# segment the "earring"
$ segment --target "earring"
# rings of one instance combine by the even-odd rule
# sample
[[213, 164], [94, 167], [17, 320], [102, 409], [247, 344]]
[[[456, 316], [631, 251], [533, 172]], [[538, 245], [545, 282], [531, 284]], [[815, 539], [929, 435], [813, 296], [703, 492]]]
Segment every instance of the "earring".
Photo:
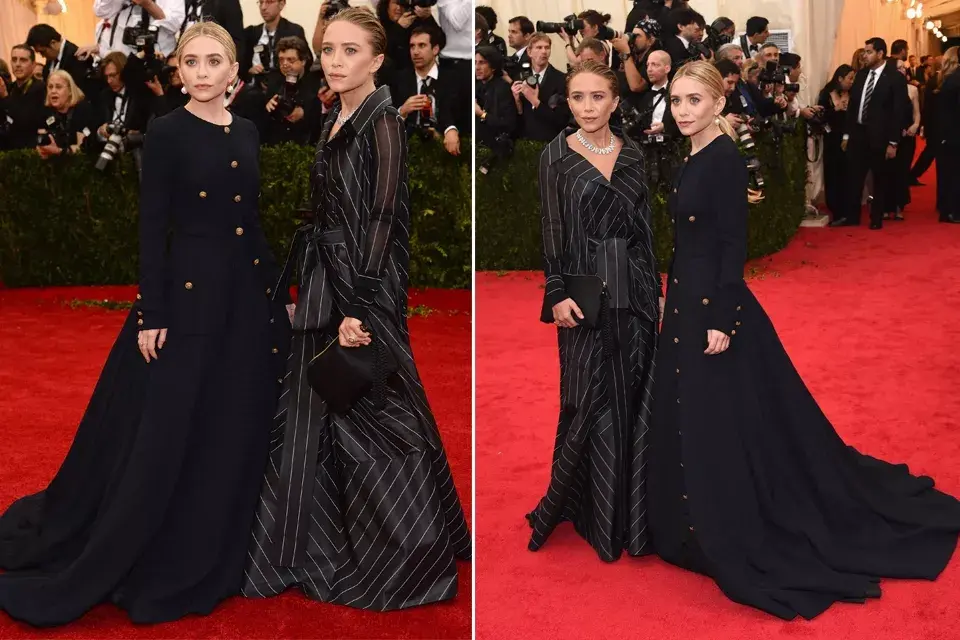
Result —
[[719, 116], [715, 118], [715, 123], [718, 127], [721, 124]]
[[181, 89], [182, 94], [186, 95], [188, 92], [185, 86], [182, 86]]

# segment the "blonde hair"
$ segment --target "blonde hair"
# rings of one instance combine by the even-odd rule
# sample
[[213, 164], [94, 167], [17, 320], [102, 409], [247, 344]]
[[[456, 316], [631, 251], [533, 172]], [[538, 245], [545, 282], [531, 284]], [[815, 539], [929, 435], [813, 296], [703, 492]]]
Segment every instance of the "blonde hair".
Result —
[[[54, 79], [60, 79], [64, 81], [68, 87], [69, 91], [69, 102], [68, 107], [72, 108], [84, 100], [85, 96], [83, 92], [78, 86], [71, 75], [66, 70], [56, 70], [50, 74], [47, 80], [47, 87]], [[44, 103], [46, 107], [51, 107], [49, 90]]]
[[858, 48], [854, 53], [851, 61], [851, 65], [856, 72], [863, 68], [862, 56], [865, 51], [865, 48]]
[[571, 81], [578, 75], [582, 73], [588, 73], [596, 75], [606, 80], [614, 97], [619, 98], [619, 82], [617, 76], [608, 65], [591, 60], [588, 60], [574, 65], [566, 77], [566, 94], [569, 95]]
[[[672, 82], [674, 84], [681, 79], [688, 78], [704, 86], [716, 102], [725, 97], [723, 78], [720, 73], [712, 63], [705, 61], [696, 61], [687, 63], [680, 67]], [[728, 121], [722, 116], [718, 116], [716, 121], [721, 131], [738, 142], [738, 136]]]
[[528, 42], [528, 47], [532, 47], [534, 43], [542, 41], [546, 41], [547, 43], [552, 45], [552, 41], [549, 35], [541, 32], [535, 32], [530, 38]]
[[[326, 29], [335, 22], [342, 21], [352, 24], [367, 32], [373, 49], [374, 56], [384, 54], [387, 46], [387, 37], [384, 27], [373, 11], [367, 7], [351, 7], [337, 13], [326, 25]], [[389, 0], [381, 0], [385, 3]]]
[[237, 49], [232, 37], [226, 29], [219, 25], [211, 21], [202, 21], [192, 25], [184, 31], [180, 38], [176, 49], [173, 55], [179, 61], [187, 44], [200, 37], [208, 37], [218, 42], [225, 50], [229, 63], [232, 64], [238, 62]]

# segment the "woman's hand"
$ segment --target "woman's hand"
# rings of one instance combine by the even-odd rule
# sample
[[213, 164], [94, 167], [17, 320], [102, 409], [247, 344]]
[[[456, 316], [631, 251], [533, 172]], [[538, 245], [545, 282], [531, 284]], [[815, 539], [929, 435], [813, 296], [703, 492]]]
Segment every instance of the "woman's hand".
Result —
[[405, 12], [396, 23], [405, 29], [410, 27], [416, 19], [416, 15], [412, 12]]
[[339, 342], [342, 347], [357, 347], [370, 344], [372, 340], [370, 334], [359, 319], [346, 317], [342, 322], [339, 328]]
[[708, 345], [704, 353], [708, 355], [716, 355], [721, 353], [728, 349], [730, 342], [730, 337], [726, 334], [717, 330], [707, 330], [707, 339]]
[[577, 318], [581, 320], [585, 317], [577, 304], [570, 297], [553, 306], [553, 311], [554, 323], [559, 327], [570, 328], [574, 328], [578, 326]]
[[42, 159], [46, 159], [52, 156], [62, 154], [62, 149], [57, 144], [54, 139], [53, 136], [48, 134], [49, 144], [42, 146], [38, 146], [37, 149]]
[[155, 360], [159, 358], [157, 352], [164, 346], [166, 339], [168, 330], [164, 328], [160, 329], [142, 330], [138, 332], [138, 348], [147, 363], [151, 363], [151, 357]]
[[292, 326], [295, 314], [296, 306], [295, 304], [289, 304], [285, 307], [288, 314], [288, 318]]
[[665, 297], [661, 296], [659, 299], [659, 323], [663, 323], [665, 304]]

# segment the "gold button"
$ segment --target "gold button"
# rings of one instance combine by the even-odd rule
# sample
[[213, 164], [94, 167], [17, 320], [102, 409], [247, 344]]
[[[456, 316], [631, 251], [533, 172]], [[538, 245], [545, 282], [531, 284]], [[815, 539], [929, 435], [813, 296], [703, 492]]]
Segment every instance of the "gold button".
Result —
[[677, 370], [676, 368], [676, 373], [679, 374], [680, 372], [679, 367]]
[[228, 134], [230, 133], [230, 128], [229, 126], [225, 126], [224, 128], [224, 132]]
[[675, 218], [671, 218], [671, 222], [674, 223], [675, 223]]
[[138, 300], [142, 300], [142, 295], [138, 293], [136, 296], [137, 301]]
[[675, 187], [673, 190], [673, 193], [677, 193], [677, 189]]
[[234, 198], [235, 202], [239, 202], [238, 203], [241, 201], [241, 197], [240, 195], [236, 195]]
[[694, 217], [696, 216], [691, 216], [688, 218], [689, 222], [694, 222], [696, 218]]
[[736, 326], [740, 326], [741, 324], [741, 322], [740, 321], [736, 321], [735, 324]]
[[242, 236], [244, 232], [243, 228], [241, 227], [237, 227], [235, 230], [235, 232], [237, 236]]
[[279, 351], [277, 350], [279, 349], [275, 347], [271, 349], [273, 354], [277, 354]]
[[702, 301], [702, 304], [706, 306], [707, 305], [708, 305], [710, 301], [709, 300], [708, 298], [704, 298]]
[[200, 191], [199, 193], [199, 197], [201, 198], [205, 198], [207, 197], [207, 193], [204, 191]]
[[682, 494], [682, 498], [683, 500], [687, 500], [688, 498], [687, 494]]
[[272, 293], [272, 289], [271, 288], [267, 288], [266, 290], [266, 294], [268, 295]]
[[741, 306], [737, 306], [736, 310], [739, 311], [741, 310]]
[[139, 316], [142, 316], [143, 314], [143, 312], [141, 311], [137, 311], [137, 315]]
[[192, 290], [193, 286], [193, 283], [188, 281], [189, 282], [185, 282], [184, 287], [188, 290]]
[[677, 308], [676, 307], [673, 311], [674, 314], [678, 314], [679, 313]]
[[253, 260], [253, 263], [255, 266], [259, 264], [260, 260], [257, 258]]
[[680, 403], [680, 399], [678, 397], [677, 399], [677, 403]]
[[678, 279], [676, 278], [674, 278], [673, 281], [674, 284], [678, 284]]
[[736, 335], [736, 330], [732, 330], [731, 333], [731, 335]]
[[230, 166], [233, 168], [237, 168], [238, 166], [238, 162], [234, 160], [235, 161], [232, 161]]
[[675, 336], [674, 341], [675, 343], [679, 343], [679, 338], [676, 338]]
[[144, 322], [142, 318], [140, 320], [139, 318], [137, 323], [140, 327], [141, 326], [145, 323]]
[[274, 324], [275, 323], [275, 319], [274, 318], [270, 318], [269, 322], [270, 324]]

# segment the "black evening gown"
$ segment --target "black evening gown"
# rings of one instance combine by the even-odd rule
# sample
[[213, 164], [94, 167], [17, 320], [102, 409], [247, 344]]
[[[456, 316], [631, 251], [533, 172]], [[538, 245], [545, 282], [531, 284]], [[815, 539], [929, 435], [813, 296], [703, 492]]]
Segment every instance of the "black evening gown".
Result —
[[[389, 88], [383, 85], [367, 97], [332, 139], [329, 134], [341, 108], [339, 104], [328, 114], [317, 150], [312, 179], [315, 223], [299, 231], [299, 296], [288, 364], [252, 541], [243, 592], [248, 597], [267, 597], [297, 585], [312, 599], [375, 610], [399, 609], [452, 598], [457, 594], [456, 558], [470, 558], [471, 539], [443, 446], [413, 358], [407, 325], [410, 212], [407, 173], [407, 146], [403, 120], [392, 106]], [[334, 414], [306, 382], [306, 368], [312, 358], [334, 339], [344, 316], [362, 319], [376, 339], [383, 340], [400, 365], [398, 373], [386, 387], [383, 402], [370, 392], [343, 415]]]
[[[281, 299], [272, 294], [278, 272], [258, 220], [258, 135], [252, 123], [236, 117], [230, 126], [215, 126], [180, 108], [150, 124], [144, 149], [140, 212], [140, 293], [109, 355], [65, 461], [45, 491], [17, 501], [0, 520], [0, 608], [14, 618], [42, 627], [71, 622], [99, 603], [112, 601], [126, 610], [133, 622], [154, 623], [211, 611], [223, 598], [239, 593], [277, 399], [283, 355], [283, 333], [290, 330]], [[147, 365], [137, 349], [138, 329], [169, 328], [168, 339], [156, 360]]]
[[539, 175], [546, 283], [545, 302], [551, 307], [567, 298], [562, 275], [598, 275], [607, 285], [609, 313], [603, 329], [557, 328], [560, 363], [560, 413], [548, 491], [527, 518], [533, 529], [529, 549], [539, 550], [560, 522], [570, 521], [604, 561], [615, 561], [624, 551], [633, 556], [649, 554], [646, 509], [647, 432], [649, 428], [660, 282], [652, 245], [650, 198], [646, 186], [642, 152], [630, 138], [625, 138], [609, 182], [582, 154], [569, 147], [566, 139], [575, 129], [569, 128], [554, 139], [541, 154]]
[[[880, 595], [880, 577], [934, 579], [944, 568], [956, 546], [960, 523], [960, 502], [935, 489], [932, 478], [911, 476], [905, 465], [894, 465], [860, 453], [842, 441], [796, 372], [764, 310], [743, 281], [746, 240], [748, 174], [735, 142], [723, 135], [684, 162], [668, 204], [674, 225], [675, 254], [669, 272], [665, 313], [657, 359], [649, 465], [649, 514], [654, 548], [666, 561], [711, 576], [728, 597], [785, 619], [815, 617], [836, 601], [857, 602]], [[720, 355], [705, 355], [707, 329], [721, 330], [731, 337], [730, 347]]]

